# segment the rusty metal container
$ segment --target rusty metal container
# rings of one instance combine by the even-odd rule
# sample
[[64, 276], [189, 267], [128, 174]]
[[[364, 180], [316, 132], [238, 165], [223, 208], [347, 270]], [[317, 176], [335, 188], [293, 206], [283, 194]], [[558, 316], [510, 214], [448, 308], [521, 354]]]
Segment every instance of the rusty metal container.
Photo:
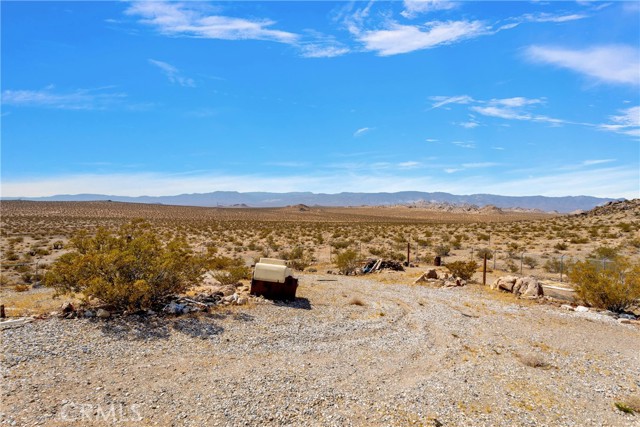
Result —
[[268, 299], [279, 300], [294, 300], [298, 284], [298, 279], [293, 277], [291, 269], [286, 266], [286, 262], [282, 260], [267, 258], [262, 258], [255, 266], [253, 277], [251, 283], [250, 294], [258, 296], [263, 296]]

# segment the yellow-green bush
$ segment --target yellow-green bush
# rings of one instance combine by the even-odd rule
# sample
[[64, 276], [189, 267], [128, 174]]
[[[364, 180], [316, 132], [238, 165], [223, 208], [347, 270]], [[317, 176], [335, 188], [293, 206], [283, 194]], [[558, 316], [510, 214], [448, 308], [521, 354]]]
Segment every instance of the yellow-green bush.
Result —
[[575, 290], [579, 299], [591, 306], [618, 312], [626, 309], [640, 299], [640, 262], [632, 263], [624, 258], [617, 258], [614, 262], [609, 264], [604, 268], [598, 263], [583, 261], [575, 263], [569, 272], [569, 278], [576, 285]]
[[451, 273], [453, 275], [462, 279], [467, 280], [471, 279], [473, 275], [479, 266], [475, 261], [467, 261], [469, 262], [461, 261], [456, 261], [447, 264], [446, 267]]
[[93, 237], [86, 232], [78, 233], [71, 241], [74, 250], [60, 257], [46, 274], [44, 280], [45, 285], [54, 288], [57, 294], [80, 293], [120, 309], [138, 310], [150, 308], [160, 303], [167, 297], [173, 294], [183, 292], [200, 279], [203, 268], [203, 259], [194, 255], [184, 239], [176, 239], [164, 244], [147, 223], [141, 220], [134, 220], [115, 233], [101, 227]]

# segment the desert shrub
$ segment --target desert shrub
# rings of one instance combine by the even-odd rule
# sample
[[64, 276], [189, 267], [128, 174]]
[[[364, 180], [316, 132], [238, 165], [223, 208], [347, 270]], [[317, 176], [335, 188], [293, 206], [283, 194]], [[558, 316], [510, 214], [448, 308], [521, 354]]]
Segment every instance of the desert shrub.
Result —
[[55, 288], [56, 294], [81, 293], [88, 298], [93, 298], [117, 308], [134, 310], [151, 308], [164, 301], [167, 296], [187, 290], [194, 282], [199, 281], [204, 265], [203, 259], [194, 255], [184, 239], [176, 238], [164, 245], [149, 224], [141, 220], [135, 220], [130, 223], [122, 226], [118, 232], [112, 232], [100, 227], [94, 236], [90, 236], [86, 231], [78, 234], [71, 240], [74, 250], [62, 256], [54, 262], [44, 278], [44, 285]]
[[519, 267], [512, 259], [508, 259], [506, 263], [507, 270], [512, 273], [516, 273], [519, 272], [520, 268]]
[[531, 269], [535, 268], [538, 264], [538, 261], [533, 257], [529, 256], [525, 256], [522, 261], [524, 264], [525, 265]]
[[447, 256], [450, 254], [450, 250], [451, 250], [450, 246], [441, 244], [441, 245], [436, 246], [434, 249], [434, 253], [438, 256]]
[[304, 249], [300, 245], [290, 251], [281, 251], [279, 255], [281, 258], [287, 261], [287, 265], [291, 268], [301, 271], [310, 266], [312, 262], [312, 257], [309, 253], [305, 253]]
[[477, 257], [480, 259], [484, 259], [485, 253], [488, 260], [493, 258], [493, 253], [490, 249], [486, 248], [481, 248], [477, 250]]
[[546, 260], [542, 267], [546, 272], [553, 273], [559, 273], [561, 269], [561, 262], [559, 258], [551, 258]]
[[620, 228], [621, 231], [627, 233], [632, 231], [632, 224], [623, 222], [621, 222], [617, 224], [617, 227]]
[[382, 256], [385, 252], [386, 251], [382, 248], [372, 247], [374, 248], [369, 248], [369, 252], [371, 255], [378, 256]]
[[28, 285], [24, 284], [19, 284], [14, 287], [14, 291], [19, 292], [25, 292], [29, 290], [30, 288]]
[[341, 240], [336, 240], [331, 242], [331, 246], [333, 246], [336, 250], [345, 249], [352, 245], [354, 241], [348, 240], [349, 241]]
[[212, 274], [213, 278], [220, 282], [223, 285], [233, 285], [237, 284], [241, 280], [251, 279], [251, 272], [249, 268], [243, 265], [241, 266], [237, 266], [229, 267], [225, 270], [217, 271]]
[[207, 269], [214, 270], [223, 270], [235, 267], [239, 267], [245, 265], [244, 261], [240, 258], [234, 258], [221, 255], [217, 256], [208, 257], [204, 262]]
[[15, 261], [19, 260], [20, 257], [19, 256], [16, 252], [12, 251], [8, 251], [6, 254], [6, 259], [9, 261]]
[[554, 249], [559, 250], [565, 250], [568, 248], [568, 244], [564, 242], [560, 242], [554, 245]]
[[64, 248], [64, 244], [63, 241], [59, 240], [58, 240], [54, 242], [53, 241], [52, 248], [55, 250], [59, 250]]
[[605, 246], [600, 246], [593, 250], [589, 255], [590, 257], [598, 259], [613, 259], [617, 257], [618, 253], [618, 249], [613, 247]]
[[490, 239], [490, 235], [488, 234], [482, 233], [478, 233], [476, 236], [479, 241], [489, 241]]
[[576, 284], [575, 289], [578, 298], [588, 305], [617, 312], [623, 311], [640, 299], [640, 263], [637, 262], [633, 264], [624, 258], [617, 258], [612, 265], [605, 269], [600, 267], [597, 263], [592, 263], [585, 261], [575, 263], [569, 272], [569, 279]]
[[357, 252], [351, 249], [348, 249], [336, 255], [335, 264], [338, 269], [340, 273], [347, 275], [354, 272], [358, 266], [359, 262], [359, 257]]
[[471, 279], [471, 278], [479, 266], [475, 261], [467, 261], [469, 262], [461, 261], [456, 261], [446, 265], [447, 269], [451, 272], [451, 274], [462, 279], [467, 280]]

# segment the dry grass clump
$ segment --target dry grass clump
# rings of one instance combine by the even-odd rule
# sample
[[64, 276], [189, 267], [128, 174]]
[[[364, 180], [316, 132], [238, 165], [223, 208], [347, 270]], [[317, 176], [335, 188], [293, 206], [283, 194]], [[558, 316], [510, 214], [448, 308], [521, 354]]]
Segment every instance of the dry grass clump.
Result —
[[629, 396], [624, 399], [620, 401], [616, 401], [614, 404], [617, 409], [625, 413], [632, 414], [640, 414], [640, 396], [636, 395], [632, 395], [634, 396]]
[[541, 355], [534, 353], [526, 353], [517, 355], [518, 360], [526, 366], [537, 368], [548, 368], [550, 367], [549, 363], [545, 361]]
[[360, 298], [356, 297], [352, 297], [349, 301], [349, 304], [352, 305], [360, 306], [364, 306], [366, 305]]

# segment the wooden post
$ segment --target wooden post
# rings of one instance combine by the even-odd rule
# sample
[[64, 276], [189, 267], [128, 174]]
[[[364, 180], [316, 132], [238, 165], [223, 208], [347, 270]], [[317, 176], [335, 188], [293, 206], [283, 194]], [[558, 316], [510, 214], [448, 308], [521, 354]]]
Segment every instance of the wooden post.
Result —
[[407, 268], [410, 264], [410, 244], [411, 243], [407, 242]]
[[0, 305], [0, 318], [3, 318], [3, 320], [6, 316], [5, 311], [5, 307], [4, 305]]
[[486, 281], [487, 263], [487, 255], [486, 251], [485, 251], [483, 259], [483, 285], [487, 286], [486, 285]]

